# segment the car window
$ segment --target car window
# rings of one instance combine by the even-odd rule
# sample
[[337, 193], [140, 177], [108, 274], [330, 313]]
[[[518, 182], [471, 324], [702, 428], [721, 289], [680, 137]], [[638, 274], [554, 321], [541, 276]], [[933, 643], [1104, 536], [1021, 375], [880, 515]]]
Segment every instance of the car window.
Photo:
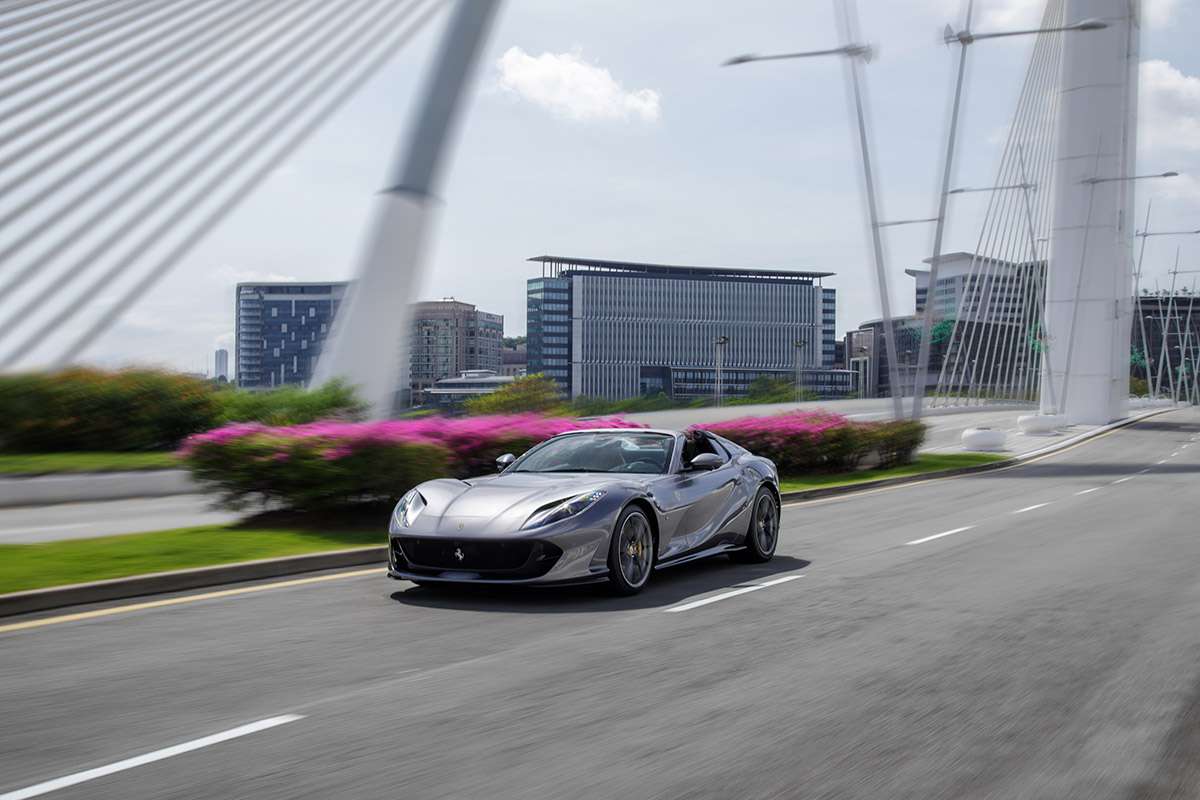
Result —
[[673, 447], [673, 437], [665, 434], [620, 432], [563, 434], [539, 445], [524, 455], [509, 469], [513, 472], [583, 472], [661, 474], [667, 470]]
[[691, 431], [685, 437], [685, 442], [682, 457], [682, 461], [685, 466], [698, 455], [705, 453], [712, 453], [720, 457], [723, 461], [727, 461], [729, 457], [725, 450], [715, 443], [711, 437], [702, 431]]

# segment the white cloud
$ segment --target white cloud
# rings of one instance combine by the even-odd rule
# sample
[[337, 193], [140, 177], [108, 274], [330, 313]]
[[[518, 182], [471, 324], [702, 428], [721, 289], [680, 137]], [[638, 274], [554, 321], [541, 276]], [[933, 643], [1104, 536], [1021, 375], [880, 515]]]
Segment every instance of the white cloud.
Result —
[[1147, 26], [1158, 28], [1165, 27], [1171, 20], [1178, 4], [1178, 0], [1143, 0], [1143, 11], [1144, 21]]
[[497, 61], [499, 87], [559, 116], [579, 121], [639, 119], [650, 123], [660, 117], [660, 94], [652, 89], [625, 90], [606, 68], [587, 63], [579, 52], [561, 53], [545, 53], [534, 58], [521, 48], [515, 46], [508, 49]]
[[1156, 156], [1166, 152], [1183, 152], [1200, 150], [1200, 78], [1185, 74], [1165, 60], [1147, 60], [1140, 65], [1139, 102], [1139, 147], [1146, 152], [1154, 152]]
[[299, 280], [297, 277], [268, 271], [250, 270], [241, 270], [225, 263], [209, 274], [214, 278], [222, 285], [230, 285], [242, 282], [246, 283], [265, 282], [294, 282]]

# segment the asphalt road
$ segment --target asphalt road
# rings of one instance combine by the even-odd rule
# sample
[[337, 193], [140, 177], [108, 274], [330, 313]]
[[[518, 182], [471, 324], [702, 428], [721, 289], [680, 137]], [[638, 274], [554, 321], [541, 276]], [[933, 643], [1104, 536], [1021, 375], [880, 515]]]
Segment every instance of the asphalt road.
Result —
[[1200, 639], [1200, 413], [1179, 410], [1019, 468], [788, 507], [778, 557], [764, 567], [738, 567], [721, 560], [659, 573], [643, 595], [623, 600], [579, 590], [439, 592], [388, 581], [374, 569], [184, 597], [153, 607], [108, 606], [81, 618], [49, 616], [0, 623], [0, 800], [47, 795], [58, 798], [510, 798], [605, 797], [660, 798], [1179, 798], [1200, 796]]

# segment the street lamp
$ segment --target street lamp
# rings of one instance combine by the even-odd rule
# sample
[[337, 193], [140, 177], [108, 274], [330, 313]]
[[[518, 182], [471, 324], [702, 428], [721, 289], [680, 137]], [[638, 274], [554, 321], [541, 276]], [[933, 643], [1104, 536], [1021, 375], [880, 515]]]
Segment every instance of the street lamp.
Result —
[[[851, 3], [839, 5], [835, 1], [835, 13], [840, 12], [840, 26], [844, 42], [837, 48], [762, 56], [750, 54], [735, 57], [724, 62], [724, 66], [734, 66], [753, 62], [831, 56], [843, 56], [846, 60], [849, 85], [857, 119], [859, 147], [865, 187], [869, 228], [872, 238], [874, 260], [882, 320], [886, 331], [893, 333], [893, 321], [878, 214], [878, 205], [861, 83], [859, 72], [861, 63], [869, 63], [874, 56], [874, 50], [868, 45], [852, 40], [857, 38], [857, 21], [852, 19]], [[893, 334], [889, 335], [885, 343], [889, 362], [889, 373], [893, 385], [898, 385], [898, 372]], [[893, 412], [895, 420], [903, 417], [902, 398], [893, 391]]]
[[956, 42], [963, 45], [968, 45], [980, 40], [1054, 32], [1087, 31], [1101, 30], [1108, 27], [1107, 23], [1100, 20], [1089, 18], [1068, 26], [1037, 29], [984, 33], [973, 33], [968, 30], [956, 32], [948, 25], [944, 28], [943, 41], [948, 45]]
[[714, 339], [715, 382], [714, 387], [714, 400], [717, 407], [721, 407], [722, 397], [722, 378], [724, 354], [725, 347], [730, 341], [729, 337], [725, 335], [720, 335]]
[[1083, 179], [1080, 183], [1087, 184], [1095, 184], [1111, 182], [1119, 182], [1149, 179], [1170, 178], [1179, 176], [1179, 172], [1169, 171], [1164, 173], [1119, 177], [1091, 177]]
[[1024, 190], [1031, 190], [1036, 188], [1034, 184], [1028, 183], [1014, 184], [980, 188], [962, 187], [947, 191], [952, 195], [959, 194], [985, 192], [990, 192], [1019, 189]]
[[918, 224], [933, 223], [939, 220], [935, 217], [933, 218], [927, 218], [900, 220], [876, 223], [876, 227], [879, 228]]
[[854, 58], [860, 58], [865, 62], [869, 63], [875, 55], [872, 46], [861, 44], [848, 44], [838, 48], [790, 53], [766, 55], [746, 54], [733, 57], [723, 62], [721, 66], [732, 66], [761, 61], [781, 60], [838, 55], [842, 55]]
[[[1071, 25], [1059, 27], [973, 34], [970, 29], [973, 15], [973, 0], [968, 0], [964, 29], [956, 33], [948, 24], [945, 30], [944, 40], [946, 44], [958, 43], [960, 47], [959, 59], [944, 160], [941, 189], [929, 279], [931, 288], [936, 285], [945, 227], [950, 182], [953, 171], [962, 95], [966, 69], [968, 46], [980, 40], [1055, 32], [1094, 31], [1108, 27], [1106, 23], [1099, 20], [1085, 19]], [[933, 320], [933, 304], [927, 302], [923, 318], [923, 336], [918, 359], [918, 371], [924, 372], [927, 367], [930, 355], [930, 333]], [[917, 385], [913, 402], [913, 420], [919, 419], [922, 411], [924, 387], [923, 381]]]
[[802, 354], [808, 343], [808, 339], [798, 339], [793, 342], [796, 352], [795, 364], [796, 372], [796, 398], [798, 403], [801, 402], [801, 382]]

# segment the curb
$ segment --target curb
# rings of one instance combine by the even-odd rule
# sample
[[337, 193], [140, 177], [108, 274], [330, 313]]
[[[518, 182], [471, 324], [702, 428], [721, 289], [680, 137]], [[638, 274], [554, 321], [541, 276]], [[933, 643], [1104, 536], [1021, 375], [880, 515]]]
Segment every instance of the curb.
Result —
[[0, 595], [0, 617], [53, 609], [65, 606], [88, 604], [155, 594], [170, 593], [193, 589], [344, 567], [381, 564], [387, 560], [387, 546], [371, 546], [319, 553], [141, 575], [87, 583], [62, 586]]
[[1131, 417], [1067, 438], [1060, 442], [1006, 459], [990, 463], [906, 476], [868, 481], [854, 484], [781, 493], [780, 499], [784, 503], [826, 498], [832, 496], [845, 495], [882, 488], [1006, 469], [1059, 451], [1110, 432], [1176, 409], [1172, 407], [1155, 410]]

